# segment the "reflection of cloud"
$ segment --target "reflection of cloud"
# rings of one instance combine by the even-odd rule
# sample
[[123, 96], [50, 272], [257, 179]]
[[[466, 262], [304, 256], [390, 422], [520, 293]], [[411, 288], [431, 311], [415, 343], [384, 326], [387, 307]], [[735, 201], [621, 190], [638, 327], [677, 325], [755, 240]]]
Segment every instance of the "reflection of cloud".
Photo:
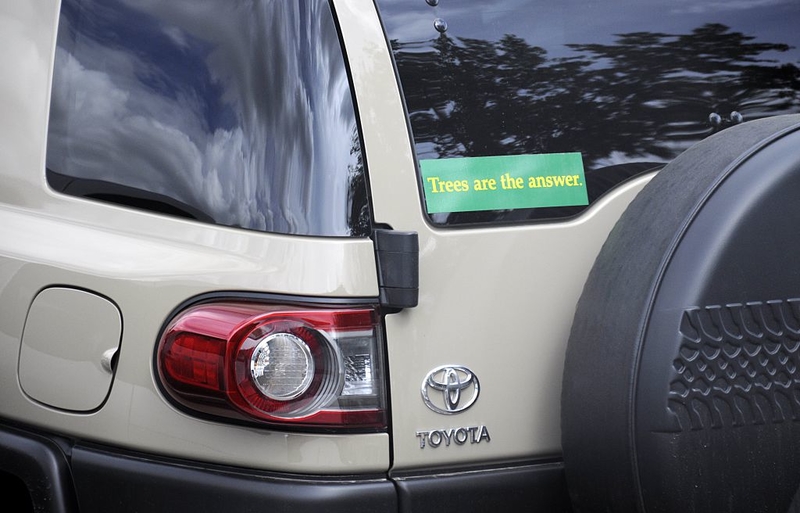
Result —
[[[217, 222], [262, 229], [306, 233], [311, 229], [323, 233], [346, 233], [347, 177], [354, 117], [348, 82], [339, 50], [338, 38], [324, 2], [259, 1], [250, 8], [231, 9], [225, 0], [122, 0], [126, 5], [97, 13], [88, 8], [81, 16], [106, 17], [101, 20], [65, 20], [78, 35], [66, 44], [60, 41], [56, 59], [56, 83], [70, 86], [54, 88], [47, 166], [60, 172], [91, 179], [105, 180], [170, 196], [210, 214]], [[126, 17], [133, 11], [141, 22], [118, 40], [92, 29], [93, 23], [104, 22], [108, 30], [132, 24]], [[155, 46], [159, 49], [143, 58], [141, 49]]]
[[[201, 153], [198, 146], [205, 143], [202, 129], [198, 129], [198, 120], [186, 119], [186, 111], [179, 112], [163, 97], [141, 88], [123, 88], [117, 85], [107, 73], [86, 68], [62, 48], [58, 48], [56, 55], [57, 83], [71, 83], [69, 88], [54, 87], [48, 158], [48, 167], [89, 179], [120, 181], [127, 185], [175, 197], [187, 203], [196, 204], [196, 194], [187, 186], [195, 182], [191, 177], [201, 169]], [[134, 77], [123, 77], [122, 82], [134, 82]], [[114, 169], [109, 169], [109, 157], [113, 157]], [[146, 116], [141, 113], [157, 112], [158, 116]]]
[[163, 32], [168, 37], [179, 47], [184, 49], [189, 47], [189, 42], [187, 41], [185, 33], [179, 28], [174, 26], [163, 27]]
[[677, 3], [691, 4], [674, 8], [671, 12], [674, 14], [702, 14], [729, 11], [743, 10], [766, 7], [770, 7], [794, 2], [796, 0], [732, 0], [711, 2], [699, 3], [694, 0], [681, 0]]

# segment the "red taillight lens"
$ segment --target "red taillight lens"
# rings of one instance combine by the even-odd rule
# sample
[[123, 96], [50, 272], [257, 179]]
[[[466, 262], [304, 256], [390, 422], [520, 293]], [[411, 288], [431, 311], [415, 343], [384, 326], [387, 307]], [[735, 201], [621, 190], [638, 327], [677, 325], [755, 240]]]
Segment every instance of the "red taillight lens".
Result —
[[311, 309], [250, 303], [214, 303], [195, 306], [180, 313], [167, 327], [161, 338], [157, 352], [158, 375], [168, 395], [184, 406], [203, 413], [254, 420], [271, 424], [316, 427], [385, 429], [386, 420], [379, 316], [374, 308]]

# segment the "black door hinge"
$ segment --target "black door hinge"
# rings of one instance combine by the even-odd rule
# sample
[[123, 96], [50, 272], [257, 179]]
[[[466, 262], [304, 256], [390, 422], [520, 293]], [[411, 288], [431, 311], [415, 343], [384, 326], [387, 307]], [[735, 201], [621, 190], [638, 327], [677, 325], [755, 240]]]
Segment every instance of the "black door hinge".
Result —
[[378, 281], [381, 307], [396, 311], [417, 306], [419, 293], [419, 251], [418, 234], [414, 232], [406, 232], [383, 229], [374, 229], [373, 236], [378, 272]]

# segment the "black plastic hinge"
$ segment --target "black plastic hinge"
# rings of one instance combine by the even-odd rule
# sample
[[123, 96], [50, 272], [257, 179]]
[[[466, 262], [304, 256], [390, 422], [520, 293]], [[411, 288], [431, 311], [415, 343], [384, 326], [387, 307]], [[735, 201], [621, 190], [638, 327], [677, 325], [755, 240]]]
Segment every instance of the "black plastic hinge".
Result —
[[373, 238], [377, 264], [380, 301], [381, 306], [390, 310], [399, 310], [417, 306], [419, 293], [419, 251], [418, 234], [414, 232], [395, 231], [386, 229], [374, 229]]

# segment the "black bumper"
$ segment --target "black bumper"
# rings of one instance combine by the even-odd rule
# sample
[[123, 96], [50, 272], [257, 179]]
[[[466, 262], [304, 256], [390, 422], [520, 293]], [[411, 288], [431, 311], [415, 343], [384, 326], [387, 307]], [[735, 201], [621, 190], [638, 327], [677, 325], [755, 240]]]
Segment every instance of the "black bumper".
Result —
[[0, 425], [0, 472], [14, 475], [27, 485], [34, 511], [58, 513], [158, 512], [247, 512], [294, 513], [311, 512], [350, 513], [411, 512], [466, 513], [501, 509], [550, 512], [569, 511], [562, 466], [558, 463], [524, 465], [424, 475], [408, 474], [393, 476], [354, 477], [334, 479], [255, 473], [183, 461], [171, 461], [93, 447], [36, 434], [14, 427]]

